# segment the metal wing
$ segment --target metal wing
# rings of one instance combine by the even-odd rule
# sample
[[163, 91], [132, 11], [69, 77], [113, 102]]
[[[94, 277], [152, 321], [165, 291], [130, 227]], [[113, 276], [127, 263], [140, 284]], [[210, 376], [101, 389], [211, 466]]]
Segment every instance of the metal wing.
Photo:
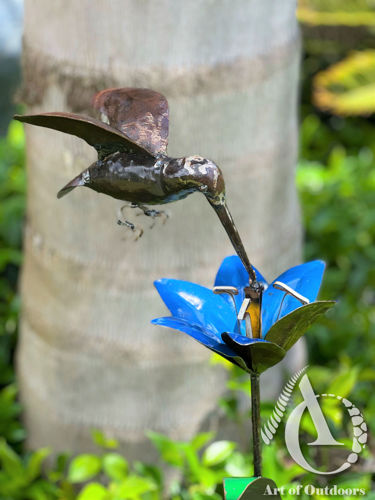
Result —
[[165, 97], [161, 94], [155, 91], [149, 89], [129, 88], [117, 88], [103, 90], [94, 96], [93, 103], [94, 108], [100, 111], [102, 119], [125, 134], [138, 144], [154, 154], [162, 153], [166, 154], [168, 141], [169, 125], [169, 114], [168, 103]]
[[56, 130], [76, 136], [84, 140], [98, 151], [99, 160], [116, 151], [121, 151], [129, 153], [134, 153], [149, 157], [153, 155], [151, 151], [134, 142], [133, 140], [120, 131], [100, 121], [93, 118], [77, 115], [72, 113], [57, 112], [29, 115], [15, 115], [14, 118], [19, 121]]

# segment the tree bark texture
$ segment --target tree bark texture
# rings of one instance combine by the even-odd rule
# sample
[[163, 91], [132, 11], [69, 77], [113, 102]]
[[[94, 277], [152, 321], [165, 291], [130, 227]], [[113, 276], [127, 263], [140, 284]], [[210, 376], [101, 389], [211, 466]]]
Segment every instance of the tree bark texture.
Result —
[[[199, 430], [216, 409], [217, 400], [225, 388], [223, 369], [208, 363], [210, 353], [181, 333], [151, 327], [150, 320], [167, 313], [151, 283], [160, 276], [183, 279], [211, 286], [220, 261], [234, 251], [206, 199], [200, 193], [167, 207], [171, 217], [164, 226], [146, 231], [138, 242], [115, 221], [120, 202], [86, 189], [77, 189], [61, 201], [56, 200], [56, 191], [95, 159], [95, 151], [77, 138], [32, 126], [26, 127], [28, 183], [27, 220], [25, 231], [25, 257], [22, 280], [22, 320], [18, 356], [18, 373], [30, 447], [49, 445], [56, 450], [79, 450], [91, 448], [90, 428], [99, 428], [120, 440], [129, 458], [146, 458], [150, 446], [143, 434], [147, 428], [186, 440]], [[224, 170], [230, 207], [252, 262], [270, 277], [299, 261], [301, 236], [298, 203], [294, 183], [297, 142], [297, 83], [299, 64], [299, 38], [294, 1], [254, 0], [157, 0], [25, 0], [23, 99], [31, 112], [54, 111], [90, 112], [90, 101], [95, 91], [119, 85], [152, 88], [165, 94], [170, 104], [170, 156], [198, 154], [214, 160]]]

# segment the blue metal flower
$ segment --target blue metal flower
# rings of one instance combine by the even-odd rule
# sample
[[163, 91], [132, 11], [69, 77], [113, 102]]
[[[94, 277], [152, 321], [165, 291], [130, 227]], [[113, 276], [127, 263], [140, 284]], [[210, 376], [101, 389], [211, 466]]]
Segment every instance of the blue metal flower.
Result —
[[246, 299], [245, 289], [249, 284], [249, 275], [238, 256], [231, 256], [224, 259], [216, 276], [214, 291], [196, 284], [180, 280], [162, 279], [155, 282], [155, 287], [173, 316], [153, 319], [152, 324], [173, 328], [184, 332], [213, 351], [249, 372], [261, 372], [280, 361], [286, 353], [316, 319], [333, 305], [334, 301], [316, 301], [324, 271], [325, 265], [322, 261], [314, 261], [290, 268], [269, 284], [255, 268], [257, 280], [263, 287], [260, 315], [261, 315], [261, 338], [250, 338], [249, 329], [241, 315]]

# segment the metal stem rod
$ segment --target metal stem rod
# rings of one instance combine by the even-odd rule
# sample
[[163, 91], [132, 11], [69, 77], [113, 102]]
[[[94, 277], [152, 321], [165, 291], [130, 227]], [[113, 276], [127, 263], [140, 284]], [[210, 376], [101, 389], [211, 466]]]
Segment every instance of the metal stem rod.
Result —
[[262, 473], [261, 443], [261, 437], [260, 400], [260, 393], [259, 374], [253, 372], [250, 376], [251, 386], [251, 408], [252, 430], [253, 459], [254, 475], [256, 477], [261, 477]]

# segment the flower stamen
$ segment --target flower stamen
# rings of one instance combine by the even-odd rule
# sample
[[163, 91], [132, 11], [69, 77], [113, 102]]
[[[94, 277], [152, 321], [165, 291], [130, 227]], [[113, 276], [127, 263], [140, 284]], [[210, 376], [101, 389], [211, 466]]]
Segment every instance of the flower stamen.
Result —
[[281, 301], [277, 317], [277, 321], [279, 319], [284, 301], [287, 295], [290, 295], [298, 300], [303, 304], [301, 305], [306, 305], [310, 303], [310, 300], [297, 292], [293, 289], [287, 285], [279, 281], [275, 281], [273, 284], [274, 288], [285, 292], [283, 297]]
[[240, 324], [238, 316], [239, 316], [236, 303], [234, 296], [239, 294], [239, 290], [235, 287], [229, 286], [215, 286], [213, 289], [213, 293], [219, 295], [224, 294], [228, 294], [231, 298], [235, 309], [237, 320], [237, 324], [238, 332], [240, 332]]
[[246, 336], [249, 338], [261, 338], [261, 315], [260, 308], [261, 300], [252, 299], [251, 297], [245, 297], [245, 298], [241, 306], [240, 311], [238, 315], [238, 319], [242, 321], [243, 319], [245, 322], [245, 326]]
[[250, 315], [247, 311], [244, 318], [245, 319], [245, 323], [246, 335], [248, 338], [253, 338], [253, 334], [252, 330], [251, 319]]

